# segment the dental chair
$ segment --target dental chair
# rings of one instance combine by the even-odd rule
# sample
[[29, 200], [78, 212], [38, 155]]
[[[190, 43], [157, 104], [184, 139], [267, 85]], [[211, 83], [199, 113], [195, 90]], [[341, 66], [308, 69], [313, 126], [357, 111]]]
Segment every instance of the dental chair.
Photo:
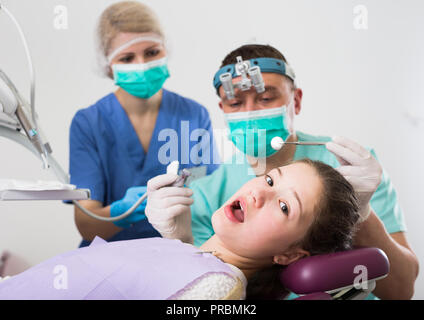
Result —
[[299, 296], [296, 300], [361, 300], [366, 298], [375, 288], [377, 281], [387, 276], [389, 269], [389, 261], [385, 253], [381, 250], [377, 248], [358, 248], [348, 251], [338, 252], [332, 254], [312, 256], [302, 259], [291, 264], [280, 273], [280, 280], [285, 288]]

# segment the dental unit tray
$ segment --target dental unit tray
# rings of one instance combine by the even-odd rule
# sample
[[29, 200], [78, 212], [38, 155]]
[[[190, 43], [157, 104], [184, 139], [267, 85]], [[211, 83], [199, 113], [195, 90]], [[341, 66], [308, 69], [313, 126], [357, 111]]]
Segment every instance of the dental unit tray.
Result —
[[57, 181], [32, 181], [9, 179], [0, 179], [0, 200], [81, 200], [88, 199], [90, 195], [90, 191], [87, 189], [76, 189], [75, 185], [61, 183]]
[[34, 200], [88, 200], [90, 197], [90, 191], [87, 189], [77, 189], [75, 190], [45, 190], [41, 191], [27, 190], [4, 190], [0, 191], [0, 201], [11, 201]]

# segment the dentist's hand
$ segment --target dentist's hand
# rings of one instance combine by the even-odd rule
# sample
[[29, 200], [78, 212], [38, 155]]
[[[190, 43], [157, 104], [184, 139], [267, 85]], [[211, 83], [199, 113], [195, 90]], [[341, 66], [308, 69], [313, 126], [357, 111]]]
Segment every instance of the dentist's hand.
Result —
[[[145, 185], [140, 187], [132, 187], [127, 190], [123, 199], [116, 201], [111, 204], [110, 211], [110, 216], [113, 217], [120, 216], [128, 210], [138, 201], [140, 197], [144, 195], [147, 189]], [[132, 224], [137, 222], [146, 218], [145, 214], [146, 200], [145, 200], [134, 210], [132, 214], [123, 219], [112, 222], [119, 227], [124, 228], [129, 228]]]
[[178, 239], [184, 242], [193, 243], [193, 239], [191, 227], [191, 215], [190, 206], [193, 202], [191, 189], [184, 187], [175, 187], [171, 186], [177, 179], [179, 175], [171, 174], [164, 174], [153, 178], [148, 181], [147, 186], [148, 197], [145, 212], [148, 220], [159, 233], [165, 238]]
[[360, 223], [366, 220], [371, 212], [370, 201], [381, 181], [382, 173], [382, 168], [377, 160], [373, 157], [369, 151], [355, 142], [343, 137], [334, 137], [332, 141], [326, 144], [327, 149], [334, 154], [341, 165], [337, 170], [346, 178], [353, 187], [357, 195], [359, 202], [359, 208], [360, 218], [358, 222]]

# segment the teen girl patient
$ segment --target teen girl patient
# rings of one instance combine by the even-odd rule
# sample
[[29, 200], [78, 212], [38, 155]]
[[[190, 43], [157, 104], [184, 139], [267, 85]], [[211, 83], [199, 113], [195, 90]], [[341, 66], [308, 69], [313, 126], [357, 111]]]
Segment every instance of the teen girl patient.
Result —
[[357, 200], [353, 188], [336, 170], [320, 162], [309, 160], [300, 160], [279, 168], [274, 169], [267, 174], [249, 181], [213, 215], [212, 220], [215, 234], [199, 248], [176, 240], [154, 238], [112, 242], [108, 243], [97, 237], [90, 247], [77, 249], [50, 259], [20, 274], [0, 282], [0, 299], [242, 299], [271, 293], [262, 291], [261, 287], [271, 290], [279, 283], [272, 275], [288, 264], [307, 256], [351, 249], [356, 223], [359, 217]]

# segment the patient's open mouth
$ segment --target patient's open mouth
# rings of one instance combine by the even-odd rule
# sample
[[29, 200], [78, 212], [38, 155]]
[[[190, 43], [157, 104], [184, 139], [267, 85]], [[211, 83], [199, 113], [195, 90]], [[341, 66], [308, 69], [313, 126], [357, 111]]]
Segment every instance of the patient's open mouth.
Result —
[[224, 208], [224, 211], [227, 217], [234, 222], [243, 223], [244, 221], [245, 212], [245, 208], [243, 208], [243, 201], [240, 199], [236, 199], [235, 201], [228, 205]]

